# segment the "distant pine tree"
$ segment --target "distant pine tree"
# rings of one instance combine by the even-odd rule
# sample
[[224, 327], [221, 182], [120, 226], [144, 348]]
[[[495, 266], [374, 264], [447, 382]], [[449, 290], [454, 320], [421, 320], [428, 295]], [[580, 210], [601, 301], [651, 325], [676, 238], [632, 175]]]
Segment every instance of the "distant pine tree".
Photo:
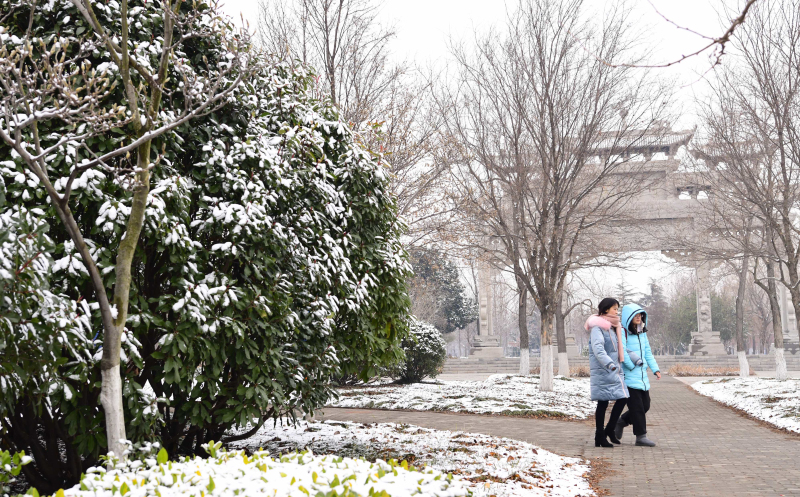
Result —
[[477, 303], [466, 295], [466, 289], [461, 280], [460, 273], [456, 264], [440, 251], [433, 249], [417, 249], [410, 254], [414, 275], [409, 285], [409, 292], [412, 299], [413, 313], [419, 318], [431, 323], [443, 333], [448, 333], [465, 327], [477, 319]]

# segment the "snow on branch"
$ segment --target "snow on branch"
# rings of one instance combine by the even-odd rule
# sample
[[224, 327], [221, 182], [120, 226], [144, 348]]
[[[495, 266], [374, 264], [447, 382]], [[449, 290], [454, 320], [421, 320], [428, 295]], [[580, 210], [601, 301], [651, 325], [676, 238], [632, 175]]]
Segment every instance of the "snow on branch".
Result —
[[[127, 3], [92, 6], [89, 2], [73, 0], [89, 27], [72, 20], [78, 27], [72, 36], [65, 30], [57, 36], [39, 37], [33, 29], [28, 29], [25, 37], [11, 36], [7, 26], [0, 25], [0, 83], [3, 90], [0, 100], [0, 137], [48, 189], [48, 193], [66, 206], [74, 179], [87, 169], [99, 167], [121, 176], [136, 173], [128, 158], [140, 146], [228, 103], [239, 85], [253, 71], [255, 64], [247, 31], [235, 31], [227, 19], [221, 17], [215, 4], [208, 8], [187, 8], [179, 2], [172, 6], [167, 0], [149, 8], [136, 7], [127, 12]], [[213, 59], [189, 60], [187, 42], [197, 43], [201, 39], [213, 40], [220, 48]], [[161, 25], [162, 31], [154, 27], [152, 43], [134, 43], [128, 40], [129, 24], [138, 29], [144, 22]], [[71, 174], [59, 183], [64, 190], [56, 191], [50, 163], [62, 157], [72, 164]], [[26, 16], [30, 25], [38, 8], [35, 3], [20, 2], [4, 18], [2, 23], [11, 22], [14, 14]], [[112, 131], [125, 136], [112, 147], [95, 147], [99, 139], [107, 138]], [[122, 10], [126, 11], [125, 22], [118, 22]], [[59, 133], [48, 133], [42, 130], [56, 128]]]

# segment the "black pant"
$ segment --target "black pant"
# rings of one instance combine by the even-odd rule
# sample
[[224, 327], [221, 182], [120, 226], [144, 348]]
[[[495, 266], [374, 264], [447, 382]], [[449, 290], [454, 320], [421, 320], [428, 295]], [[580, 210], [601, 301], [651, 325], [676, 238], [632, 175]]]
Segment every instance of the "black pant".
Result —
[[[595, 415], [596, 419], [596, 428], [599, 432], [604, 430], [604, 423], [605, 413], [610, 401], [598, 401]], [[609, 419], [608, 426], [613, 428], [616, 424], [618, 419], [628, 400], [623, 398], [615, 401]]]
[[633, 424], [633, 431], [636, 436], [647, 434], [646, 422], [646, 418], [645, 414], [649, 411], [651, 402], [649, 392], [644, 390], [629, 388], [628, 410], [621, 418], [627, 426]]

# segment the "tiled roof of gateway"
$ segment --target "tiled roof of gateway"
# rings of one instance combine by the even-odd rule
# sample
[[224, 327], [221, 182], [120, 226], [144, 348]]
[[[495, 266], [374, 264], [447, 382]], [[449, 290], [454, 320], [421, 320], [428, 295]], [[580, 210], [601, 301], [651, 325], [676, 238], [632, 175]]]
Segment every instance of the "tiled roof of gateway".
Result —
[[602, 132], [598, 137], [598, 141], [596, 145], [599, 150], [615, 149], [619, 150], [626, 149], [641, 149], [664, 148], [675, 146], [685, 146], [691, 139], [695, 133], [695, 129], [675, 131], [662, 128], [648, 130], [634, 130], [626, 131], [620, 135], [619, 132]]

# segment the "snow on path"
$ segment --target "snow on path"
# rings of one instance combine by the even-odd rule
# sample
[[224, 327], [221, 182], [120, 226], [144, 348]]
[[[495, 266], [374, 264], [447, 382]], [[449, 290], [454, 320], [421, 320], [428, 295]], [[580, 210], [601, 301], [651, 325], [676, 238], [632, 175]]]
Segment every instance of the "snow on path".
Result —
[[331, 403], [331, 407], [398, 409], [458, 412], [481, 414], [495, 414], [561, 417], [583, 419], [594, 414], [595, 403], [590, 400], [589, 379], [556, 377], [553, 392], [542, 392], [538, 390], [539, 376], [494, 375], [483, 381], [441, 381], [434, 383], [420, 383], [402, 386], [390, 385], [375, 387], [345, 388], [339, 390], [340, 399]]
[[779, 427], [795, 432], [800, 433], [800, 379], [788, 379], [784, 381], [778, 381], [772, 378], [747, 377], [749, 378], [724, 378], [697, 382], [692, 385], [698, 392], [724, 404], [740, 409], [757, 418]]
[[400, 425], [391, 423], [367, 424], [333, 421], [324, 422], [301, 422], [295, 427], [286, 426], [264, 427], [252, 438], [232, 444], [236, 447], [255, 450], [261, 447], [274, 454], [303, 450], [346, 457], [363, 457], [367, 459], [392, 459], [405, 460], [418, 467], [426, 466], [435, 470], [459, 476], [468, 482], [474, 497], [494, 496], [503, 497], [566, 496], [595, 496], [585, 476], [589, 469], [587, 461], [577, 458], [563, 457], [525, 442], [479, 434], [426, 429], [411, 425]]

